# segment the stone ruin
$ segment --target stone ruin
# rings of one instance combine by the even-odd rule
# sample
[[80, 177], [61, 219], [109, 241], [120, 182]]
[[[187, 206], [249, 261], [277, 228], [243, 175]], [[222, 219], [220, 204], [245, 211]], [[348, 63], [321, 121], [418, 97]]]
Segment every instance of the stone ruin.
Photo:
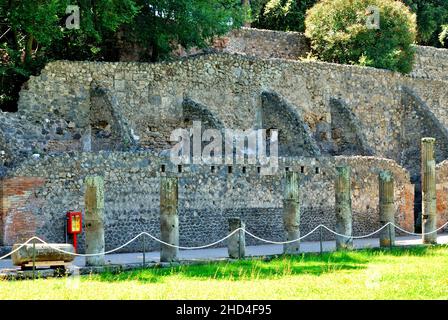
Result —
[[[160, 237], [160, 180], [166, 176], [179, 176], [179, 213], [180, 243], [184, 246], [198, 246], [220, 239], [228, 234], [228, 218], [241, 217], [249, 231], [263, 238], [278, 241], [284, 240], [282, 217], [285, 171], [300, 172], [301, 212], [300, 233], [305, 234], [321, 223], [334, 230], [335, 218], [334, 182], [337, 165], [349, 165], [352, 170], [351, 179], [354, 235], [365, 234], [380, 228], [378, 196], [378, 173], [383, 170], [391, 171], [395, 182], [395, 222], [411, 232], [419, 222], [421, 208], [420, 189], [420, 139], [427, 136], [436, 138], [438, 224], [442, 226], [448, 219], [448, 130], [448, 50], [417, 46], [417, 59], [414, 71], [408, 76], [384, 70], [302, 60], [308, 51], [306, 39], [300, 34], [251, 29], [241, 29], [220, 40], [214, 50], [163, 63], [113, 63], [58, 61], [49, 63], [39, 76], [33, 77], [22, 87], [17, 113], [0, 113], [0, 246], [6, 250], [14, 244], [36, 235], [50, 242], [65, 242], [65, 213], [70, 210], [84, 211], [85, 178], [91, 174], [104, 177], [105, 199], [105, 250], [119, 246], [143, 230]], [[165, 155], [171, 147], [170, 134], [175, 128], [190, 128], [193, 121], [200, 121], [207, 128], [259, 129], [279, 129], [279, 171], [273, 175], [260, 175], [258, 165], [173, 165]], [[123, 251], [141, 250], [139, 243], [133, 243]], [[147, 249], [159, 249], [157, 242], [150, 242]], [[80, 250], [84, 250], [85, 239], [80, 238]], [[332, 234], [324, 232], [324, 238], [331, 239]], [[255, 244], [256, 240], [248, 238], [247, 244]], [[317, 233], [308, 240], [319, 238]]]

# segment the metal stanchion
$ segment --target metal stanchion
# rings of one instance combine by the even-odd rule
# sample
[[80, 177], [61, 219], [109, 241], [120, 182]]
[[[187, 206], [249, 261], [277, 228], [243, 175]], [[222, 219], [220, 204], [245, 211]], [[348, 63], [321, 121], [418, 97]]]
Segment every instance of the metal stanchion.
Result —
[[319, 229], [320, 231], [320, 253], [322, 256], [323, 250], [323, 238], [322, 227], [321, 225]]
[[389, 224], [389, 241], [390, 249], [392, 250], [393, 245], [392, 242], [393, 242], [392, 239], [392, 224]]
[[241, 242], [242, 238], [241, 231], [242, 231], [240, 228], [239, 233], [238, 247], [239, 245], [238, 253], [238, 257], [240, 261], [241, 258]]
[[32, 265], [33, 271], [33, 280], [35, 280], [36, 276], [36, 254], [35, 243], [33, 240], [33, 267]]
[[146, 242], [145, 240], [146, 236], [144, 233], [142, 238], [143, 244], [143, 268], [145, 268], [146, 264]]

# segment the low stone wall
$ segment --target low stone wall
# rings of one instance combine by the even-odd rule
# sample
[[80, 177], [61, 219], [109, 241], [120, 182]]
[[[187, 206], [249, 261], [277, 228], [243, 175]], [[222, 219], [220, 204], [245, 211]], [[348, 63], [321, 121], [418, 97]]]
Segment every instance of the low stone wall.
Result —
[[310, 49], [307, 38], [301, 33], [295, 32], [286, 32], [269, 30], [265, 30], [249, 28], [242, 28], [233, 31], [226, 37], [222, 38], [223, 43], [218, 41], [215, 45], [223, 51], [226, 52], [244, 54], [261, 58], [273, 58], [292, 59], [296, 60], [302, 57], [306, 57]]
[[[287, 32], [249, 28], [242, 28], [231, 32], [228, 36], [217, 39], [213, 47], [219, 51], [243, 54], [260, 58], [276, 58], [297, 60], [302, 57], [306, 57], [310, 51], [309, 41], [303, 33], [295, 32]], [[444, 81], [448, 80], [448, 50], [439, 48], [415, 45], [414, 47], [416, 51], [415, 62], [413, 70], [410, 75], [412, 77]]]
[[[448, 221], [448, 159], [437, 165], [436, 170], [436, 180], [437, 186], [436, 184], [437, 200], [437, 227], [440, 227]], [[444, 229], [448, 231], [448, 227]]]
[[[407, 230], [413, 230], [413, 187], [409, 182], [409, 174], [392, 161], [373, 157], [301, 158], [281, 159], [279, 174], [267, 176], [260, 175], [256, 166], [234, 166], [230, 174], [227, 166], [216, 166], [214, 173], [209, 166], [184, 166], [181, 173], [167, 161], [146, 152], [135, 153], [109, 152], [97, 153], [69, 153], [27, 161], [10, 173], [1, 181], [2, 199], [2, 231], [3, 245], [8, 245], [25, 240], [34, 234], [50, 242], [65, 242], [65, 211], [84, 209], [84, 180], [87, 175], [103, 175], [105, 180], [105, 225], [106, 249], [112, 249], [126, 242], [140, 232], [145, 231], [159, 237], [159, 177], [171, 173], [179, 176], [179, 200], [180, 244], [184, 246], [198, 246], [218, 240], [228, 234], [228, 218], [237, 216], [244, 220], [249, 231], [263, 238], [280, 241], [284, 239], [282, 216], [283, 174], [286, 169], [301, 172], [302, 211], [301, 228], [302, 235], [322, 223], [333, 229], [335, 225], [334, 212], [334, 166], [342, 164], [350, 165], [353, 171], [352, 184], [353, 195], [354, 235], [366, 234], [380, 227], [378, 212], [378, 173], [381, 168], [391, 170], [396, 180], [396, 222]], [[141, 250], [141, 243], [135, 243], [123, 251]], [[148, 249], [159, 249], [158, 243], [150, 241]], [[84, 247], [84, 238], [82, 235], [79, 242], [82, 252]], [[258, 242], [249, 237], [246, 242], [250, 245]], [[307, 240], [316, 240], [320, 237], [316, 233]], [[324, 239], [333, 239], [332, 235], [325, 232]], [[161, 172], [164, 163], [166, 172]]]
[[423, 46], [415, 46], [416, 50], [416, 58], [414, 67], [411, 76], [435, 80], [448, 81], [448, 50], [431, 47]]

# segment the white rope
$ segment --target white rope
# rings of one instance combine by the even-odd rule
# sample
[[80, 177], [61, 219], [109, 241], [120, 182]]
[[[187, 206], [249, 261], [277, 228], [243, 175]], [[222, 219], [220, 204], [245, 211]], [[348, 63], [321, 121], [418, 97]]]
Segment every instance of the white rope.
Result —
[[419, 236], [427, 235], [435, 233], [441, 230], [447, 226], [448, 226], [448, 222], [446, 222], [446, 223], [437, 229], [436, 230], [424, 233], [415, 233], [407, 231], [396, 225], [394, 225], [395, 228], [401, 231], [410, 235]]
[[280, 242], [273, 241], [264, 239], [257, 236], [253, 234], [246, 230], [244, 230], [246, 234], [260, 241], [267, 243], [282, 245], [283, 244], [288, 244], [296, 242], [301, 240], [307, 237], [313, 233], [321, 227], [323, 226], [321, 225], [319, 225], [311, 231], [305, 235], [296, 239], [288, 241]]
[[263, 242], [277, 245], [288, 244], [299, 241], [311, 235], [320, 228], [323, 228], [337, 236], [355, 239], [361, 239], [370, 237], [381, 231], [390, 225], [399, 230], [410, 235], [419, 236], [428, 235], [439, 231], [448, 226], [448, 222], [434, 231], [419, 234], [407, 231], [391, 222], [388, 222], [376, 231], [362, 236], [351, 236], [338, 233], [334, 231], [326, 226], [321, 224], [316, 227], [305, 235], [296, 239], [281, 242], [264, 239], [255, 235], [243, 228], [238, 228], [223, 238], [210, 244], [194, 247], [186, 247], [174, 245], [161, 240], [146, 232], [142, 232], [124, 244], [114, 249], [100, 253], [82, 254], [75, 253], [63, 250], [52, 244], [48, 243], [36, 236], [31, 238], [9, 253], [0, 257], [0, 260], [4, 259], [10, 256], [32, 241], [36, 240], [59, 252], [73, 256], [84, 257], [90, 257], [106, 255], [117, 251], [129, 245], [143, 235], [145, 235], [162, 244], [173, 248], [177, 248], [183, 250], [194, 250], [203, 249], [214, 246], [228, 239], [236, 233], [241, 231], [258, 240]]
[[165, 242], [145, 232], [144, 234], [148, 235], [150, 237], [154, 240], [164, 245], [183, 250], [194, 250], [207, 248], [218, 244], [223, 241], [224, 241], [236, 233], [240, 231], [247, 232], [246, 230], [242, 228], [238, 228], [231, 233], [225, 237], [221, 239], [210, 244], [205, 245], [196, 247], [185, 247], [173, 245]]
[[87, 257], [100, 256], [110, 254], [119, 250], [127, 246], [136, 240], [142, 235], [146, 235], [158, 242], [164, 245], [184, 250], [193, 250], [202, 249], [213, 246], [227, 239], [233, 235], [241, 230], [244, 231], [246, 230], [239, 228], [229, 234], [225, 237], [213, 243], [202, 246], [194, 247], [185, 247], [173, 245], [163, 241], [146, 232], [142, 232], [124, 244], [114, 249], [100, 253], [90, 254], [80, 254], [72, 252], [67, 251], [59, 248], [53, 244], [47, 242], [36, 236], [31, 238], [14, 250], [6, 255], [0, 257], [0, 261], [1, 260], [11, 255], [15, 252], [19, 250], [31, 241], [36, 240], [59, 252], [70, 255], [74, 256], [83, 257]]
[[393, 223], [389, 222], [388, 223], [382, 226], [382, 227], [375, 231], [369, 234], [361, 236], [351, 236], [337, 233], [326, 226], [325, 225], [321, 225], [322, 227], [332, 233], [337, 236], [354, 239], [362, 239], [370, 237], [374, 235], [379, 232], [385, 228], [390, 225], [393, 225]]
[[15, 249], [9, 253], [5, 255], [0, 257], [0, 261], [1, 260], [11, 255], [19, 250], [23, 247], [27, 245], [30, 241], [34, 240], [38, 240], [38, 238], [34, 236], [35, 237], [33, 237], [29, 239], [18, 247], [18, 248]]

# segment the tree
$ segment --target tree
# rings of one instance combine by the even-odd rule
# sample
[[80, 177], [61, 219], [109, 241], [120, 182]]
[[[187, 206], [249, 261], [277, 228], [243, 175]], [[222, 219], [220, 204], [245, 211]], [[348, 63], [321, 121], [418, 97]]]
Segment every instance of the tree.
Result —
[[134, 20], [132, 24], [126, 27], [126, 32], [125, 36], [129, 40], [137, 42], [141, 46], [149, 50], [147, 59], [155, 61], [164, 56], [172, 50], [173, 45], [180, 45], [187, 49], [193, 47], [202, 48], [206, 47], [211, 39], [215, 36], [223, 35], [232, 29], [239, 27], [244, 23], [246, 16], [246, 12], [241, 4], [241, 0], [217, 0], [213, 1], [205, 0], [138, 0], [137, 2], [141, 9], [139, 14]]
[[103, 37], [108, 35], [125, 22], [130, 22], [137, 12], [138, 8], [133, 0], [81, 0], [77, 2], [80, 8], [80, 29], [69, 30], [65, 28], [66, 10], [69, 0], [0, 0], [1, 15], [0, 20], [0, 33], [2, 37], [0, 45], [0, 58], [2, 62], [0, 69], [0, 105], [3, 110], [15, 111], [15, 104], [21, 84], [32, 74], [37, 74], [47, 61], [55, 59], [92, 57], [98, 52], [96, 46], [103, 41]]
[[448, 21], [448, 1], [444, 0], [403, 0], [411, 9], [411, 10], [417, 14], [418, 35], [417, 38], [419, 44], [439, 47], [448, 46], [448, 43], [445, 43]]
[[[415, 50], [412, 46], [416, 37], [416, 17], [402, 2], [391, 0], [323, 0], [307, 11], [306, 22], [306, 30], [305, 34], [311, 41], [311, 46], [316, 56], [322, 60], [331, 62], [369, 66], [408, 73], [412, 70], [414, 60]], [[367, 23], [367, 19], [372, 13], [369, 7], [375, 6], [379, 9], [380, 25], [378, 29], [370, 27]]]
[[[245, 9], [240, 0], [82, 0], [75, 1], [65, 0], [0, 0], [0, 58], [2, 62], [0, 69], [0, 107], [4, 110], [14, 110], [21, 84], [32, 74], [37, 74], [46, 62], [57, 59], [117, 61], [118, 57], [117, 31], [124, 32], [127, 40], [136, 42], [148, 51], [146, 60], [155, 61], [170, 51], [174, 45], [179, 44], [187, 48], [194, 46], [200, 48], [205, 47], [214, 36], [226, 34], [230, 29], [241, 26], [247, 17]], [[80, 29], [69, 29], [64, 27], [67, 16], [65, 12], [68, 4], [78, 5], [80, 9]]]

